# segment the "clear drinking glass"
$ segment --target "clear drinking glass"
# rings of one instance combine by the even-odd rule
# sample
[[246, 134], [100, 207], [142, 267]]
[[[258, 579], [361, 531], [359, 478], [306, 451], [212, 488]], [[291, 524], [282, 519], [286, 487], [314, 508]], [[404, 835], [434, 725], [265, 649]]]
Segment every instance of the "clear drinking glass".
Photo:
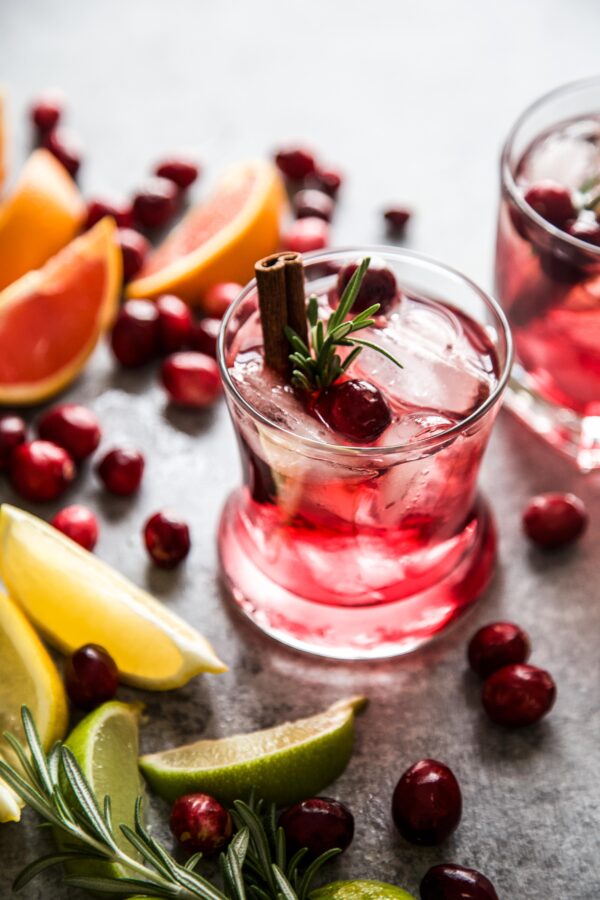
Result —
[[[256, 283], [251, 281], [227, 313], [220, 335], [219, 359], [229, 409], [241, 452], [243, 483], [227, 500], [218, 535], [223, 576], [236, 603], [260, 629], [289, 645], [325, 656], [352, 659], [386, 657], [408, 652], [431, 638], [467, 608], [484, 590], [492, 574], [496, 544], [490, 512], [476, 491], [479, 467], [508, 377], [512, 356], [511, 337], [504, 315], [494, 301], [464, 276], [438, 263], [408, 251], [381, 248], [374, 251], [394, 273], [402, 294], [399, 308], [374, 336], [391, 333], [405, 368], [401, 370], [367, 349], [354, 365], [360, 376], [378, 384], [403, 411], [376, 444], [352, 446], [333, 437], [305, 411], [290, 388], [273, 387], [264, 371], [250, 383], [236, 381], [236, 373], [262, 349]], [[361, 248], [309, 255], [305, 259], [306, 293], [318, 293], [324, 306], [335, 305], [338, 269], [368, 254]], [[479, 371], [479, 356], [486, 365]], [[463, 366], [461, 353], [469, 354]]]
[[566, 186], [581, 206], [592, 206], [582, 214], [587, 226], [594, 229], [600, 216], [600, 202], [594, 211], [594, 200], [600, 200], [600, 77], [561, 87], [538, 100], [520, 116], [506, 140], [501, 159], [501, 190], [496, 257], [496, 295], [507, 313], [514, 337], [516, 359], [506, 403], [526, 424], [552, 444], [575, 459], [582, 472], [600, 467], [600, 247], [544, 220], [524, 199], [524, 183], [550, 180]]

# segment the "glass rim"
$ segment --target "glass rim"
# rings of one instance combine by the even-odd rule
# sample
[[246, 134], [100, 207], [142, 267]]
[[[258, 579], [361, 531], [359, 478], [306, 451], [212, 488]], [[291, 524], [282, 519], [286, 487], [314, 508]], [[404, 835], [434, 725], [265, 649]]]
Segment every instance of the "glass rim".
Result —
[[546, 220], [526, 202], [513, 175], [510, 158], [514, 143], [519, 132], [530, 116], [549, 102], [566, 94], [587, 88], [596, 87], [600, 90], [600, 76], [593, 76], [563, 84], [540, 96], [526, 107], [517, 118], [510, 130], [502, 148], [500, 159], [500, 173], [502, 185], [506, 187], [509, 194], [521, 213], [528, 217], [555, 240], [584, 252], [592, 257], [600, 257], [600, 248], [573, 236], [562, 230]]
[[222, 321], [217, 343], [217, 360], [225, 388], [254, 420], [308, 448], [324, 452], [363, 457], [386, 456], [433, 447], [452, 439], [467, 429], [493, 407], [500, 398], [507, 384], [513, 361], [513, 341], [508, 321], [502, 309], [494, 298], [461, 272], [424, 254], [415, 251], [381, 245], [361, 245], [322, 250], [303, 254], [303, 261], [309, 265], [327, 262], [338, 257], [352, 255], [356, 256], [365, 255], [404, 258], [427, 267], [441, 270], [445, 275], [466, 285], [480, 298], [495, 317], [505, 341], [506, 353], [501, 372], [494, 389], [482, 403], [467, 417], [451, 427], [433, 436], [388, 446], [358, 445], [341, 445], [299, 435], [268, 418], [244, 398], [231, 377], [225, 361], [225, 336], [231, 320], [241, 304], [256, 287], [256, 279], [252, 279], [229, 307]]

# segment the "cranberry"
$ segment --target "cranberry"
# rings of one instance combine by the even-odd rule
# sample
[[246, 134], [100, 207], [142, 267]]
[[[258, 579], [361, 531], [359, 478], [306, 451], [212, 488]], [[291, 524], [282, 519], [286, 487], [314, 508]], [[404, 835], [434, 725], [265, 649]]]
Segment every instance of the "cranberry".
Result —
[[25, 442], [26, 438], [27, 427], [25, 422], [21, 417], [14, 415], [5, 415], [0, 417], [0, 472], [6, 471], [9, 465], [10, 459], [14, 449]]
[[53, 500], [62, 494], [73, 480], [76, 472], [73, 459], [65, 449], [45, 440], [35, 440], [18, 446], [12, 451], [9, 467], [9, 474], [12, 485], [22, 497], [30, 501], [41, 502]]
[[210, 406], [218, 399], [222, 392], [222, 385], [217, 364], [212, 358], [202, 353], [192, 351], [173, 354], [164, 361], [161, 373], [163, 384], [172, 402], [176, 404], [196, 408], [204, 408]]
[[310, 855], [316, 857], [329, 850], [337, 848], [343, 851], [352, 843], [354, 832], [354, 818], [350, 810], [341, 802], [325, 797], [316, 797], [299, 802], [282, 813], [279, 819], [279, 824], [284, 830], [290, 849], [294, 852], [304, 847], [308, 848]]
[[294, 180], [300, 180], [315, 172], [316, 166], [315, 157], [311, 151], [300, 146], [288, 146], [280, 149], [275, 155], [275, 163], [282, 173], [287, 177]]
[[119, 496], [130, 496], [138, 490], [142, 479], [144, 468], [144, 457], [138, 452], [128, 448], [117, 448], [108, 452], [98, 464], [96, 471], [108, 491]]
[[86, 230], [92, 227], [99, 221], [106, 216], [111, 216], [115, 221], [118, 227], [123, 228], [129, 228], [132, 224], [132, 209], [131, 204], [127, 201], [102, 199], [94, 198], [87, 202], [87, 216], [85, 226]]
[[570, 193], [565, 187], [551, 180], [538, 182], [532, 185], [525, 192], [524, 199], [543, 219], [561, 229], [565, 228], [568, 221], [576, 216], [576, 210], [572, 201]]
[[221, 325], [221, 320], [214, 318], [205, 318], [194, 324], [190, 343], [193, 349], [216, 359], [217, 353], [218, 337]]
[[309, 179], [309, 183], [335, 200], [338, 194], [340, 188], [343, 182], [343, 177], [341, 173], [334, 169], [326, 169], [318, 167]]
[[111, 699], [115, 696], [118, 687], [119, 673], [116, 665], [113, 659], [106, 649], [96, 644], [90, 643], [79, 648], [66, 660], [64, 673], [66, 689], [70, 699], [77, 706], [86, 710], [90, 710]]
[[199, 168], [197, 164], [191, 160], [181, 157], [170, 157], [157, 164], [154, 170], [155, 175], [170, 180], [180, 189], [185, 190], [195, 182], [199, 174]]
[[144, 538], [146, 547], [151, 557], [158, 567], [168, 569], [173, 568], [181, 562], [188, 555], [190, 548], [190, 534], [187, 524], [170, 513], [165, 511], [154, 514], [146, 523], [144, 529]]
[[350, 380], [339, 383], [335, 383], [320, 394], [315, 406], [315, 410], [320, 418], [331, 428], [350, 440], [368, 443], [375, 440], [391, 423], [391, 415], [389, 407], [379, 389], [368, 382], [359, 380]]
[[159, 344], [162, 352], [171, 353], [182, 349], [189, 344], [193, 323], [191, 311], [185, 302], [175, 295], [166, 294], [159, 297], [155, 304], [159, 315]]
[[420, 892], [421, 900], [498, 900], [498, 896], [491, 882], [482, 874], [476, 870], [449, 863], [433, 866], [425, 875], [420, 884]]
[[242, 286], [234, 282], [222, 282], [214, 285], [208, 290], [203, 299], [202, 308], [207, 316], [219, 319], [223, 317], [228, 308], [242, 291]]
[[600, 223], [580, 220], [576, 220], [569, 225], [567, 230], [570, 235], [578, 239], [596, 246], [600, 246]]
[[516, 663], [524, 663], [529, 657], [531, 648], [528, 635], [515, 624], [504, 622], [498, 622], [481, 627], [473, 636], [468, 646], [468, 659], [471, 669], [482, 677], [486, 678], [495, 671], [506, 665]]
[[492, 720], [498, 724], [509, 727], [520, 727], [534, 724], [550, 711], [556, 699], [556, 686], [549, 673], [532, 665], [522, 664], [506, 665], [494, 673], [487, 679], [483, 687], [482, 700], [485, 709]]
[[557, 548], [576, 540], [585, 531], [588, 521], [588, 515], [584, 503], [575, 494], [547, 493], [533, 497], [526, 506], [522, 519], [523, 527], [528, 537], [538, 545], [545, 548]]
[[[380, 313], [385, 313], [398, 297], [398, 289], [396, 279], [392, 271], [386, 266], [376, 260], [372, 260], [365, 274], [359, 291], [352, 308], [352, 312], [359, 312], [376, 303], [380, 304]], [[358, 266], [357, 264], [351, 264], [344, 267], [338, 275], [338, 293], [340, 297]]]
[[157, 356], [159, 349], [159, 313], [155, 303], [148, 300], [129, 300], [121, 307], [111, 334], [111, 347], [116, 358], [122, 366], [129, 368], [139, 367], [147, 363]]
[[139, 226], [150, 229], [158, 228], [166, 225], [176, 212], [178, 192], [177, 186], [169, 179], [158, 177], [149, 178], [135, 196], [133, 203], [133, 210], [134, 220]]
[[62, 128], [55, 128], [43, 134], [42, 145], [53, 154], [73, 178], [77, 175], [82, 161], [82, 151], [80, 143], [76, 137], [69, 131]]
[[228, 843], [232, 835], [233, 823], [229, 812], [212, 796], [202, 793], [194, 793], [185, 795], [177, 799], [172, 808], [170, 818], [170, 827], [173, 834], [186, 850], [211, 855], [223, 849]]
[[277, 504], [277, 489], [271, 468], [250, 446], [243, 438], [239, 438], [242, 451], [242, 461], [245, 483], [246, 481], [252, 499], [259, 504], [270, 503]]
[[38, 427], [38, 433], [42, 439], [53, 442], [67, 450], [76, 462], [80, 462], [92, 454], [98, 446], [101, 438], [101, 429], [97, 416], [89, 409], [81, 405], [68, 403], [56, 406], [47, 411], [40, 420]]
[[37, 98], [32, 105], [30, 115], [33, 123], [40, 133], [45, 133], [51, 130], [57, 126], [64, 112], [64, 101], [62, 96], [55, 92], [48, 92]]
[[54, 517], [51, 522], [53, 526], [88, 551], [92, 551], [97, 543], [98, 535], [98, 523], [94, 514], [86, 507], [79, 505], [72, 505], [60, 510]]
[[324, 220], [315, 216], [296, 220], [282, 235], [281, 240], [283, 249], [301, 253], [306, 253], [327, 247], [329, 240], [329, 224]]
[[136, 276], [143, 266], [146, 257], [150, 249], [150, 244], [146, 238], [136, 230], [129, 228], [119, 228], [117, 231], [117, 241], [121, 250], [123, 267], [123, 281], [126, 283]]
[[332, 199], [325, 193], [321, 191], [312, 189], [298, 191], [295, 195], [293, 201], [294, 210], [297, 218], [318, 217], [330, 223], [334, 212], [334, 204]]
[[403, 234], [407, 224], [411, 217], [412, 211], [405, 207], [389, 207], [383, 212], [383, 216], [387, 224], [389, 231], [399, 235]]
[[423, 759], [413, 765], [402, 775], [395, 788], [392, 800], [392, 814], [395, 825], [404, 838], [413, 843], [423, 845], [435, 845], [444, 841], [455, 829], [460, 821], [462, 809], [462, 799], [459, 785], [453, 773], [446, 765], [431, 759]]

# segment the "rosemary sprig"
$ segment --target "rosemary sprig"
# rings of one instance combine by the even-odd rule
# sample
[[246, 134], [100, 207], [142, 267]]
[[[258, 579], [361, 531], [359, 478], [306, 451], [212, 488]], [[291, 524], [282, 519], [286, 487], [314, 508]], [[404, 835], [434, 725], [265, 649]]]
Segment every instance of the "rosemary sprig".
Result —
[[[307, 317], [309, 325], [309, 344], [308, 346], [292, 328], [286, 326], [285, 333], [293, 352], [288, 356], [293, 365], [292, 385], [311, 393], [328, 387], [345, 373], [365, 347], [377, 351], [402, 369], [402, 364], [384, 348], [367, 340], [351, 336], [356, 333], [375, 324], [373, 317], [379, 310], [381, 304], [375, 303], [351, 319], [347, 318], [353, 306], [370, 263], [370, 258], [364, 258], [352, 275], [340, 299], [338, 306], [325, 325], [319, 317], [318, 297], [314, 294], [310, 296], [307, 306]], [[340, 346], [352, 348], [343, 361], [336, 351]]]
[[[72, 752], [59, 741], [47, 755], [41, 744], [33, 718], [27, 707], [22, 707], [22, 717], [26, 748], [10, 733], [3, 735], [17, 756], [19, 768], [0, 758], [0, 777], [47, 823], [63, 836], [63, 850], [42, 857], [27, 865], [15, 879], [13, 888], [16, 892], [49, 867], [72, 862], [111, 863], [119, 865], [120, 874], [101, 876], [64, 874], [65, 884], [97, 892], [122, 896], [140, 893], [172, 900], [305, 900], [318, 870], [337, 850], [323, 854], [301, 873], [300, 864], [307, 850], [298, 851], [288, 863], [283, 829], [276, 827], [276, 812], [274, 804], [265, 819], [262, 814], [262, 803], [235, 801], [232, 813], [237, 832], [219, 860], [224, 889], [220, 889], [196, 871], [203, 854], [195, 853], [183, 865], [177, 862], [164, 846], [150, 834], [143, 822], [141, 796], [136, 800], [134, 830], [125, 824], [113, 825], [110, 798], [106, 796], [101, 807]], [[119, 831], [131, 847], [130, 853], [116, 842]]]

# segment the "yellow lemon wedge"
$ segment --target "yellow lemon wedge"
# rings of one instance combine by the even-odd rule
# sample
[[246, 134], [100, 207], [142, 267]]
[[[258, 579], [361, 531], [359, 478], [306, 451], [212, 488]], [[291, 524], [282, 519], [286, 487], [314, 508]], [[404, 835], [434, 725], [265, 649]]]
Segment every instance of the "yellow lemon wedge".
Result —
[[[8, 731], [20, 739], [24, 738], [20, 714], [21, 706], [26, 704], [34, 716], [44, 748], [48, 750], [55, 741], [63, 737], [67, 728], [68, 708], [62, 681], [51, 658], [35, 632], [18, 606], [6, 594], [0, 593], [0, 656], [2, 671], [0, 682], [0, 734]], [[23, 803], [8, 786], [0, 780], [0, 822], [18, 821]], [[0, 743], [0, 756], [12, 764], [16, 763], [16, 756], [3, 739]]]
[[227, 669], [204, 637], [154, 598], [87, 551], [40, 519], [18, 508], [5, 504], [0, 509], [0, 574], [11, 595], [53, 646], [68, 654], [86, 643], [96, 643], [106, 648], [116, 662], [122, 682], [150, 690], [168, 690], [185, 684], [195, 675], [205, 672], [220, 673]]

